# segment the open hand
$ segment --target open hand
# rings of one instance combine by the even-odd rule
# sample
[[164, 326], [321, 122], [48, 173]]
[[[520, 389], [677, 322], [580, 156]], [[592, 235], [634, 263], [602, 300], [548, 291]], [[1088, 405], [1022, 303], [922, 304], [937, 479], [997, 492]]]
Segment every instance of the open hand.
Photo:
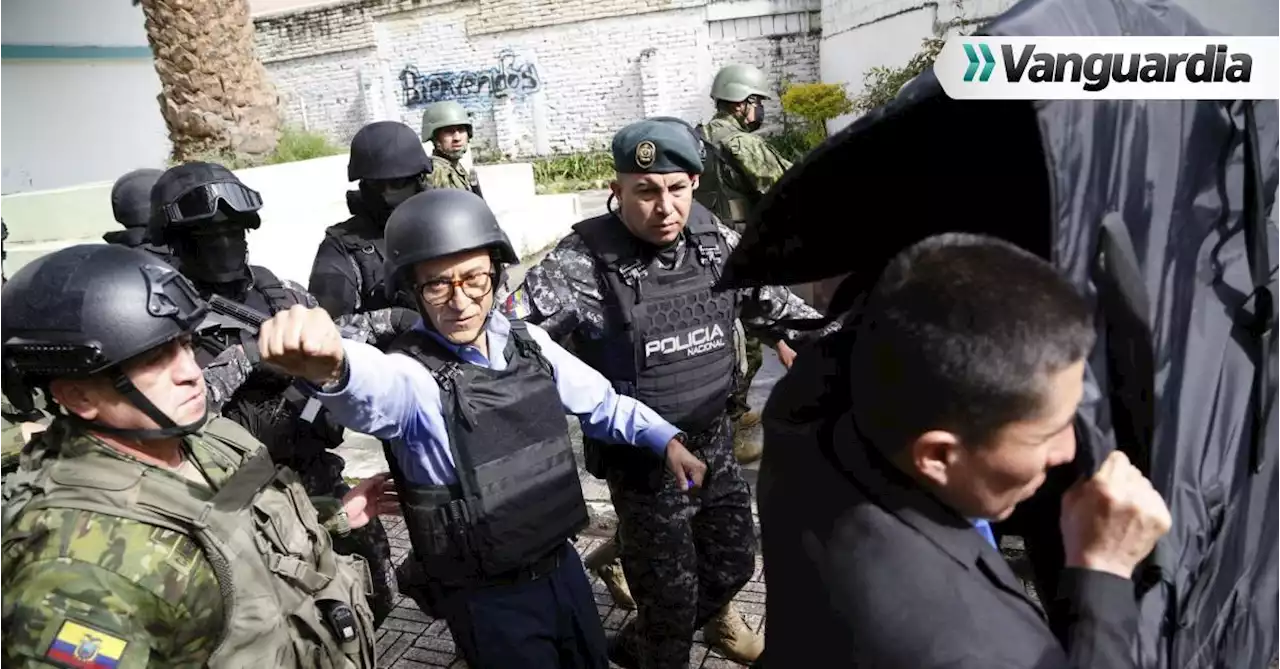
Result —
[[668, 444], [666, 450], [666, 458], [669, 471], [674, 475], [680, 490], [688, 491], [701, 487], [707, 466], [686, 449], [683, 443], [677, 439], [672, 439]]
[[300, 305], [295, 305], [289, 309], [278, 313], [262, 324], [259, 332], [258, 345], [262, 361], [273, 368], [291, 376], [300, 377], [318, 385], [324, 385], [341, 377], [345, 355], [339, 330], [328, 313], [322, 308], [306, 308]]
[[341, 499], [351, 529], [358, 529], [368, 524], [378, 515], [400, 515], [401, 509], [394, 483], [386, 472], [362, 481]]

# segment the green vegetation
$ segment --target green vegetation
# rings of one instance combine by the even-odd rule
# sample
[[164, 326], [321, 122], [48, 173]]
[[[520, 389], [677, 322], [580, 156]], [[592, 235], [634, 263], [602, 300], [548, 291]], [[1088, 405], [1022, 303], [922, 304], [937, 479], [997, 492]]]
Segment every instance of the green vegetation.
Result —
[[566, 193], [594, 189], [606, 188], [615, 175], [612, 154], [606, 151], [593, 151], [580, 153], [556, 155], [538, 158], [532, 161], [537, 194]]
[[[798, 131], [800, 146], [806, 152], [821, 143], [827, 136], [825, 121], [850, 113], [853, 107], [842, 85], [817, 82], [789, 85], [781, 97], [781, 105], [786, 115], [798, 117], [801, 121], [797, 129], [787, 131], [784, 136]], [[788, 137], [787, 142], [794, 143], [797, 139]]]
[[348, 149], [335, 144], [324, 134], [287, 125], [281, 132], [276, 148], [272, 153], [264, 157], [255, 157], [225, 152], [197, 156], [194, 160], [218, 163], [234, 170], [306, 160], [345, 153]]

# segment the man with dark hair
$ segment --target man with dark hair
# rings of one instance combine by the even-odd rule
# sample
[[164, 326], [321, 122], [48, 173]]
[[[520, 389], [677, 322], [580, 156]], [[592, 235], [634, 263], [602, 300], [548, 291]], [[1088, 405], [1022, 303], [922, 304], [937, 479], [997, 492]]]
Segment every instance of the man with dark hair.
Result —
[[1061, 528], [1066, 562], [1058, 593], [1043, 593], [1044, 605], [1061, 608], [1071, 625], [1052, 632], [1039, 602], [1030, 598], [997, 549], [989, 522], [1005, 519], [1043, 484], [1049, 469], [1075, 459], [1074, 418], [1084, 391], [1084, 365], [1095, 338], [1090, 306], [1048, 263], [1003, 241], [974, 235], [950, 234], [925, 239], [892, 259], [846, 332], [827, 338], [800, 359], [774, 392], [764, 415], [766, 439], [784, 443], [765, 449], [758, 489], [768, 592], [766, 618], [769, 665], [801, 666], [820, 656], [829, 666], [873, 666], [882, 669], [1132, 667], [1130, 644], [1138, 622], [1132, 572], [1171, 525], [1168, 509], [1148, 481], [1118, 451], [1064, 496]]

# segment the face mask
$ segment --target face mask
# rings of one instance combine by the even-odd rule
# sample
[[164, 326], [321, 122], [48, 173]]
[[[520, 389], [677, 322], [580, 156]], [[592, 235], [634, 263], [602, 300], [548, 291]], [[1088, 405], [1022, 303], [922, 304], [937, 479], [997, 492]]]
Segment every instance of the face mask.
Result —
[[765, 116], [764, 106], [762, 101], [756, 101], [753, 107], [754, 111], [754, 120], [746, 124], [748, 130], [753, 131], [757, 130], [762, 126]]
[[410, 184], [400, 188], [387, 188], [382, 191], [382, 196], [384, 201], [389, 207], [394, 208], [408, 199], [417, 193], [417, 188], [415, 184]]
[[210, 283], [226, 283], [247, 277], [247, 241], [243, 229], [220, 234], [206, 235], [193, 235], [185, 243], [186, 248], [181, 261], [183, 273], [197, 280]]

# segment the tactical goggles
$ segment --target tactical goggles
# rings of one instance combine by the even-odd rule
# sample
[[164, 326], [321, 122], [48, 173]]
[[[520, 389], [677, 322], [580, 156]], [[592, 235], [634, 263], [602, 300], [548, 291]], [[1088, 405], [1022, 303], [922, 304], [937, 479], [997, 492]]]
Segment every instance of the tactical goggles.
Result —
[[218, 210], [220, 203], [224, 203], [234, 212], [244, 214], [258, 211], [263, 205], [261, 194], [239, 183], [231, 182], [220, 182], [199, 186], [181, 195], [171, 203], [164, 205], [163, 211], [169, 223], [180, 223], [212, 217]]

